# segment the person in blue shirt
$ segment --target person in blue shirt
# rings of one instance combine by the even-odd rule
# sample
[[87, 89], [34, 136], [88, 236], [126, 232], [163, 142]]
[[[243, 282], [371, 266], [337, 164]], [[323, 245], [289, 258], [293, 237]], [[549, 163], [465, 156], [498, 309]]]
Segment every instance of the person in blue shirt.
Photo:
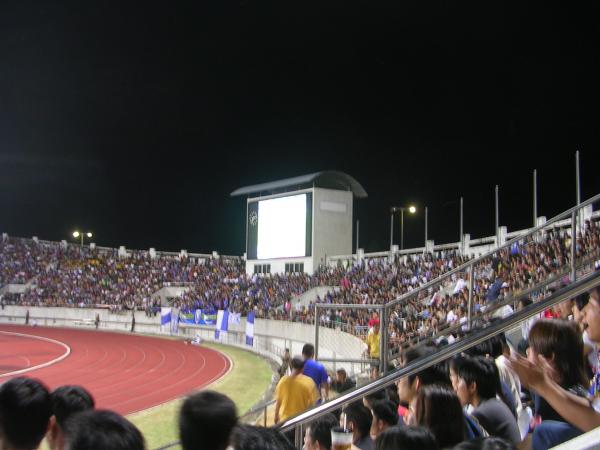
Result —
[[311, 378], [315, 383], [318, 391], [321, 397], [317, 403], [320, 403], [329, 399], [329, 379], [327, 372], [322, 364], [314, 360], [314, 345], [309, 343], [308, 343], [303, 346], [302, 355], [305, 361], [303, 372], [303, 374]]

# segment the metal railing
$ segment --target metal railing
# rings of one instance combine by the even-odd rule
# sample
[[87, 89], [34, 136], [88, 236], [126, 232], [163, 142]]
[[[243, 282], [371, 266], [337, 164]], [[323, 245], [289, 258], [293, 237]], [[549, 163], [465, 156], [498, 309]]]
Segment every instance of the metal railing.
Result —
[[512, 329], [521, 322], [537, 315], [546, 309], [566, 300], [586, 292], [600, 284], [600, 272], [596, 271], [585, 277], [556, 291], [544, 300], [532, 304], [518, 312], [506, 318], [490, 324], [481, 330], [472, 330], [472, 334], [459, 340], [452, 344], [441, 348], [434, 354], [419, 359], [402, 368], [389, 373], [367, 385], [357, 388], [334, 399], [285, 421], [281, 426], [281, 430], [285, 432], [295, 430], [296, 444], [299, 449], [305, 425], [321, 416], [339, 409], [345, 405], [393, 384], [400, 378], [414, 375], [433, 365], [444, 361], [481, 343], [498, 334]]

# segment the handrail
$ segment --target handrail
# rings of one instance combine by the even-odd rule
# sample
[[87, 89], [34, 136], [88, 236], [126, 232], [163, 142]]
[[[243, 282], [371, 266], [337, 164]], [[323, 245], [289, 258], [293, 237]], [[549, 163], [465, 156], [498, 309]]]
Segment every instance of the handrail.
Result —
[[[281, 425], [282, 432], [289, 431], [296, 427], [342, 407], [343, 405], [375, 392], [392, 384], [399, 378], [413, 375], [433, 365], [441, 362], [456, 354], [464, 351], [498, 334], [511, 329], [519, 323], [536, 315], [549, 307], [590, 290], [600, 284], [600, 272], [597, 271], [555, 292], [546, 299], [528, 306], [508, 317], [491, 324], [485, 328], [475, 332], [471, 335], [440, 349], [435, 353], [418, 360], [404, 368], [395, 371], [367, 385], [357, 388], [326, 403], [304, 412], [288, 420]], [[515, 297], [516, 300], [522, 297]]]
[[504, 244], [487, 253], [469, 261], [439, 276], [416, 289], [397, 298], [387, 303], [385, 307], [390, 307], [400, 303], [407, 298], [413, 297], [418, 293], [428, 288], [437, 284], [441, 281], [459, 272], [465, 271], [469, 268], [503, 250], [511, 247], [515, 242], [532, 235], [547, 228], [554, 223], [578, 211], [584, 207], [600, 200], [600, 193], [593, 197], [566, 211], [554, 217], [543, 224], [529, 230], [528, 233], [518, 236], [508, 241]]
[[[492, 314], [507, 305], [514, 304], [518, 299], [527, 297], [534, 292], [554, 283], [560, 282], [562, 278], [570, 273], [571, 267], [565, 266], [564, 270], [555, 274], [548, 278], [539, 282], [534, 286], [528, 288], [521, 291], [515, 296], [506, 297], [503, 301], [493, 304], [490, 308], [485, 310], [484, 314]], [[456, 323], [440, 329], [436, 335], [423, 337], [422, 339], [416, 340], [419, 345], [430, 343], [434, 339], [446, 336], [450, 333], [457, 331], [464, 325], [460, 323]], [[581, 262], [577, 268], [578, 270], [591, 262], [592, 258]], [[397, 358], [398, 352], [392, 352], [390, 355], [391, 360]], [[415, 343], [415, 340], [414, 340], [407, 344]], [[406, 347], [407, 342], [402, 345]]]

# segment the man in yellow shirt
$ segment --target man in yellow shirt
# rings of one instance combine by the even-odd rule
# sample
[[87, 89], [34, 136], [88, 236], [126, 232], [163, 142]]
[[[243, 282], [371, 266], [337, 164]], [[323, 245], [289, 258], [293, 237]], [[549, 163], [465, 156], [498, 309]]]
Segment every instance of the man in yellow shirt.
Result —
[[373, 323], [373, 330], [367, 336], [367, 344], [368, 348], [369, 358], [378, 360], [375, 362], [371, 362], [371, 379], [377, 379], [379, 370], [380, 346], [380, 328], [379, 321], [375, 320]]
[[302, 412], [314, 405], [319, 397], [315, 383], [311, 378], [302, 374], [304, 365], [304, 361], [301, 357], [295, 356], [290, 363], [292, 374], [283, 376], [276, 387], [275, 396], [276, 400], [274, 421], [277, 423]]

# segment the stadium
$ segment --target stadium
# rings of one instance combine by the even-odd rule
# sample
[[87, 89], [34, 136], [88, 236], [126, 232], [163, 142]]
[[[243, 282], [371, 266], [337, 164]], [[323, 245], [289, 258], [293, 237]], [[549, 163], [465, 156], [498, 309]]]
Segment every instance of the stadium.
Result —
[[33, 2], [1, 2], [0, 8], [0, 450], [550, 450], [600, 449], [600, 199], [597, 58], [597, 14], [592, 3], [406, 2], [118, 2]]
[[[193, 253], [183, 250], [179, 253], [99, 247], [94, 244], [55, 242], [2, 235], [0, 254], [2, 381], [24, 376], [38, 378], [51, 389], [66, 385], [81, 385], [91, 393], [98, 408], [111, 410], [128, 417], [142, 430], [149, 448], [174, 448], [179, 445], [176, 419], [183, 397], [210, 387], [233, 398], [241, 415], [240, 422], [272, 427], [281, 365], [303, 352], [305, 343], [314, 344], [314, 358], [327, 369], [327, 383], [335, 385], [340, 369], [353, 383], [350, 390], [323, 394], [322, 403], [278, 423], [301, 448], [306, 427], [327, 413], [395, 385], [400, 378], [466, 351], [476, 349], [501, 332], [515, 350], [523, 338], [521, 325], [542, 312], [548, 317], [560, 317], [558, 305], [596, 287], [600, 233], [597, 195], [551, 219], [536, 217], [536, 227], [512, 231], [500, 226], [495, 236], [473, 239], [467, 234], [458, 242], [443, 245], [427, 240], [424, 247], [400, 250], [394, 243], [387, 251], [343, 253], [352, 249], [352, 197], [368, 195], [356, 180], [342, 172], [321, 172], [238, 189], [231, 195], [247, 195], [247, 252], [241, 257]], [[425, 348], [436, 348], [435, 352], [406, 365], [406, 354]], [[530, 414], [519, 425], [525, 438], [533, 412], [522, 407], [519, 414]], [[370, 351], [375, 325], [379, 342], [380, 352]]]

